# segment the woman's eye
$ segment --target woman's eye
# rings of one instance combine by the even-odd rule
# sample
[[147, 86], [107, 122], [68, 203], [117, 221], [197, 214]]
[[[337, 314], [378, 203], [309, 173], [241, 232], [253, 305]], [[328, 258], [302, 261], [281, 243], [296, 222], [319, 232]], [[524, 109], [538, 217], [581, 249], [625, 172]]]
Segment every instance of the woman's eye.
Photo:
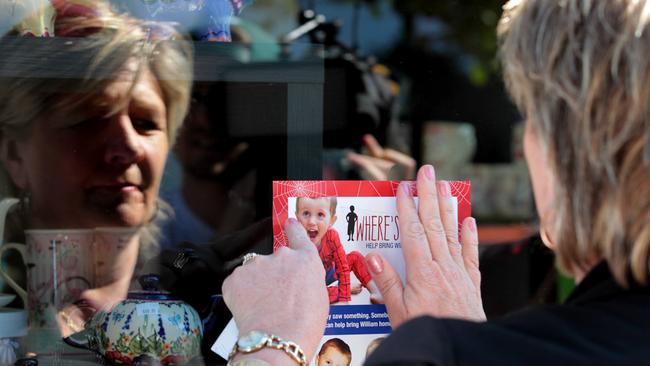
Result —
[[145, 119], [134, 119], [132, 122], [136, 130], [143, 131], [147, 131], [156, 130], [160, 129], [157, 123], [151, 120]]
[[69, 121], [69, 123], [64, 127], [77, 130], [83, 128], [93, 128], [91, 127], [96, 126], [100, 123], [106, 121], [106, 119], [101, 117], [91, 117], [93, 118], [88, 118], [75, 121]]

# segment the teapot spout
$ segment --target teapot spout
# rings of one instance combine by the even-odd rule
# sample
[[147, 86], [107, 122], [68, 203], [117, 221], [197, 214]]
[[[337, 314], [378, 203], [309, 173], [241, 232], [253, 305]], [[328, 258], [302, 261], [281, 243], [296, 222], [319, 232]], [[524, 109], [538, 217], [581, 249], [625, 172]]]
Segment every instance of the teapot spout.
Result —
[[63, 338], [63, 341], [70, 346], [87, 350], [97, 351], [95, 342], [94, 341], [94, 333], [91, 329], [87, 328]]

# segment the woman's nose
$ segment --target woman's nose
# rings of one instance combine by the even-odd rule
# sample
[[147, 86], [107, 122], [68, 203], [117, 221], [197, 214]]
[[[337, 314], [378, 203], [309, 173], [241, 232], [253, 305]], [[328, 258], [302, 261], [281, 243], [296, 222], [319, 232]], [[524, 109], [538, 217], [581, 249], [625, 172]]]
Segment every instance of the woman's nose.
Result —
[[105, 162], [112, 165], [129, 165], [140, 160], [144, 155], [144, 149], [142, 144], [141, 137], [136, 129], [135, 129], [129, 116], [125, 114], [120, 114], [115, 116], [111, 122], [110, 131], [105, 151]]

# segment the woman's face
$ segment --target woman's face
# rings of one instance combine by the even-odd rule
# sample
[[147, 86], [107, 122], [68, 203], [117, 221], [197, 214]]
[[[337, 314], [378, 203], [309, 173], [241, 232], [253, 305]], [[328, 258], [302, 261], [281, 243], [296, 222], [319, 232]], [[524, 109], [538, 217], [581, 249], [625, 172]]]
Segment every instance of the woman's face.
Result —
[[5, 160], [15, 183], [30, 195], [30, 226], [37, 228], [57, 228], [111, 226], [139, 226], [150, 220], [155, 208], [161, 178], [169, 147], [167, 127], [166, 108], [159, 84], [149, 70], [144, 70], [134, 85], [133, 80], [136, 65], [130, 63], [122, 74], [104, 88], [92, 102], [80, 108], [79, 117], [69, 113], [52, 113], [35, 122], [30, 136], [24, 140], [15, 141], [15, 156], [9, 153]]
[[534, 197], [539, 218], [542, 225], [550, 219], [549, 214], [553, 197], [551, 168], [543, 148], [542, 141], [532, 126], [531, 122], [527, 121], [524, 133], [524, 153], [527, 163], [533, 187]]

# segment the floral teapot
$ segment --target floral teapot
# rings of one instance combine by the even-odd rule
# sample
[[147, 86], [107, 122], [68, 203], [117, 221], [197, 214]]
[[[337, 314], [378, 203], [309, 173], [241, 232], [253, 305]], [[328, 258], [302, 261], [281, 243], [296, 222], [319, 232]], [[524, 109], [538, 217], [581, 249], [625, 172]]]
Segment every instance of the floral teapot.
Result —
[[202, 334], [202, 323], [196, 311], [189, 305], [160, 290], [158, 286], [159, 278], [155, 275], [146, 275], [139, 278], [143, 291], [130, 292], [127, 299], [116, 305], [110, 312], [98, 311], [86, 325], [84, 330], [65, 338], [66, 343], [76, 347], [84, 348], [97, 352], [112, 364], [121, 365], [155, 364], [168, 365], [181, 365], [200, 355], [200, 349]]

